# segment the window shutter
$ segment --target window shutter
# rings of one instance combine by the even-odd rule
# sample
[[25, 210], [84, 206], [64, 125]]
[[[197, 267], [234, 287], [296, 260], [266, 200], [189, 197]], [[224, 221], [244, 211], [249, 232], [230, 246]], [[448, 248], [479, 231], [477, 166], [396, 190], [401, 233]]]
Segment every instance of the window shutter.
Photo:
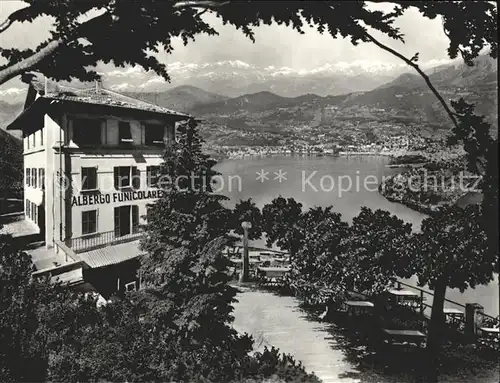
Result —
[[115, 237], [119, 237], [120, 233], [120, 209], [119, 207], [115, 207], [114, 210], [114, 227]]
[[41, 187], [42, 190], [45, 190], [45, 170], [44, 168], [40, 168], [39, 171], [39, 180]]
[[138, 205], [132, 205], [132, 233], [137, 233], [139, 228], [139, 209]]
[[119, 167], [114, 167], [114, 188], [118, 190], [120, 185], [119, 184], [119, 178], [120, 176], [119, 171]]
[[140, 189], [140, 172], [137, 167], [132, 167], [132, 172], [131, 170], [132, 178], [132, 182], [131, 184], [133, 189]]

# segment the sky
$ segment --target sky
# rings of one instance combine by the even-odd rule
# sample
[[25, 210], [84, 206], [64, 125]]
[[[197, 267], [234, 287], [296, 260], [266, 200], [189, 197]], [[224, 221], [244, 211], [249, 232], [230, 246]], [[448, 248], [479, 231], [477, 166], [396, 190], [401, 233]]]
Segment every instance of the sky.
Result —
[[[364, 43], [354, 47], [349, 40], [340, 38], [334, 39], [328, 34], [322, 35], [312, 28], [305, 27], [306, 34], [302, 35], [288, 27], [275, 25], [259, 27], [255, 29], [256, 44], [251, 41], [239, 31], [230, 26], [224, 26], [213, 15], [205, 14], [205, 19], [212, 24], [220, 34], [219, 36], [198, 36], [196, 41], [184, 46], [180, 40], [174, 43], [174, 52], [169, 55], [162, 53], [158, 56], [163, 63], [170, 64], [177, 62], [198, 64], [226, 60], [239, 60], [254, 66], [263, 67], [271, 66], [280, 67], [284, 66], [295, 69], [311, 69], [330, 63], [377, 63], [400, 64], [400, 60], [370, 43]], [[396, 23], [405, 35], [406, 44], [375, 34], [383, 43], [389, 43], [391, 47], [410, 57], [418, 51], [421, 63], [435, 61], [437, 65], [447, 60], [446, 49], [448, 44], [439, 19], [431, 20], [424, 18], [417, 11], [409, 10]], [[0, 35], [0, 46], [5, 48], [12, 47], [21, 48], [34, 47], [47, 36], [51, 20], [47, 18], [30, 23], [16, 23]], [[9, 14], [26, 4], [15, 0], [0, 0], [0, 20], [3, 21]], [[0, 94], [5, 94], [26, 86], [18, 80], [14, 79], [0, 86]], [[105, 73], [116, 72], [116, 68], [104, 66], [98, 69]], [[376, 4], [378, 8], [387, 7], [387, 4]]]

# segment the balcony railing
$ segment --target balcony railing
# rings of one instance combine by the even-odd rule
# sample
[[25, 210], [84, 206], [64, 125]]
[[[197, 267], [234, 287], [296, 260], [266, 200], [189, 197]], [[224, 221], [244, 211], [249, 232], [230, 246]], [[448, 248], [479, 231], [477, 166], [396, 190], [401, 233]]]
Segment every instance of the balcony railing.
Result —
[[76, 253], [88, 251], [108, 246], [132, 241], [140, 239], [143, 234], [138, 227], [134, 227], [131, 233], [123, 235], [118, 235], [115, 231], [111, 231], [87, 235], [69, 239], [67, 245]]

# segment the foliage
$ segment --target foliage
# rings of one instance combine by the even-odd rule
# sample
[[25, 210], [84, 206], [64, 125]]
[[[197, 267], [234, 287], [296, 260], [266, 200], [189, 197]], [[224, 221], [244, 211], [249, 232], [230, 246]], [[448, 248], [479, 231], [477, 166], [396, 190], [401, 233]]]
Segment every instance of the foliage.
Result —
[[217, 174], [212, 168], [215, 162], [203, 153], [201, 149], [202, 142], [196, 130], [196, 123], [193, 119], [178, 128], [179, 140], [172, 147], [165, 152], [164, 159], [161, 169], [159, 185], [164, 190], [163, 197], [148, 206], [148, 222], [146, 226], [147, 238], [142, 244], [144, 250], [152, 254], [163, 251], [165, 246], [180, 247], [186, 247], [195, 252], [211, 241], [219, 237], [227, 236], [230, 226], [232, 212], [221, 204], [228, 198], [211, 193], [212, 189], [212, 177]]
[[363, 206], [359, 215], [354, 218], [344, 245], [346, 249], [345, 263], [343, 272], [347, 285], [355, 287], [357, 291], [378, 292], [383, 290], [395, 280], [397, 276], [402, 277], [410, 277], [414, 271], [411, 262], [411, 258], [407, 257], [402, 249], [411, 232], [411, 224], [407, 223], [386, 211], [378, 209], [374, 211]]
[[22, 144], [19, 140], [0, 130], [0, 174], [2, 175], [0, 178], [0, 197], [21, 191], [23, 186], [23, 167]]
[[[0, 84], [29, 70], [37, 70], [52, 78], [61, 79], [77, 78], [84, 80], [94, 79], [97, 74], [92, 68], [98, 61], [111, 62], [117, 66], [128, 64], [137, 64], [148, 70], [152, 70], [169, 80], [166, 66], [151, 55], [162, 49], [169, 53], [173, 50], [172, 40], [179, 36], [185, 45], [199, 34], [217, 35], [217, 31], [201, 17], [207, 11], [215, 14], [225, 24], [230, 24], [254, 41], [253, 28], [263, 24], [285, 24], [303, 34], [304, 22], [314, 27], [321, 33], [327, 32], [334, 38], [347, 36], [354, 45], [364, 42], [373, 42], [373, 38], [368, 32], [368, 27], [396, 40], [404, 42], [404, 36], [395, 23], [407, 9], [415, 9], [428, 19], [442, 17], [444, 30], [450, 42], [447, 54], [454, 59], [459, 53], [468, 64], [485, 47], [489, 46], [491, 57], [497, 57], [496, 19], [498, 14], [495, 5], [488, 2], [474, 2], [464, 1], [441, 3], [420, 1], [412, 2], [393, 1], [394, 9], [384, 12], [367, 7], [368, 2], [329, 1], [325, 2], [293, 2], [283, 6], [273, 2], [251, 1], [166, 1], [147, 0], [138, 2], [111, 0], [95, 2], [67, 1], [40, 1], [34, 2], [26, 0], [27, 6], [12, 13], [0, 26], [0, 34], [16, 22], [31, 22], [46, 15], [53, 19], [49, 39], [41, 43], [34, 49], [0, 49], [0, 54], [7, 60], [7, 64], [0, 68]], [[411, 61], [418, 61], [418, 53]], [[128, 41], [125, 50], [122, 41]]]
[[332, 211], [333, 207], [322, 208], [316, 207], [310, 209], [301, 216], [300, 223], [300, 229], [303, 234], [303, 238], [300, 248], [292, 259], [291, 266], [291, 275], [292, 283], [303, 299], [307, 300], [309, 304], [315, 304], [333, 299], [340, 294], [342, 287], [342, 273], [345, 261], [342, 243], [348, 232], [348, 224], [341, 220], [341, 214]]
[[266, 235], [267, 246], [270, 247], [274, 242], [283, 250], [290, 251], [291, 255], [294, 255], [300, 247], [303, 238], [303, 234], [299, 227], [299, 223], [302, 216], [302, 204], [297, 202], [292, 198], [285, 199], [284, 197], [279, 196], [264, 206], [262, 210], [263, 224], [263, 231]]
[[485, 121], [484, 116], [479, 116], [474, 113], [474, 106], [461, 99], [451, 103], [457, 114], [458, 126], [454, 128], [448, 140], [448, 144], [462, 143], [467, 154], [468, 166], [473, 173], [482, 175], [483, 203], [482, 201], [483, 214], [482, 225], [487, 235], [489, 247], [489, 251], [494, 254], [498, 254], [498, 180], [498, 140], [491, 137], [491, 125]]
[[495, 268], [498, 263], [498, 254], [493, 255], [488, 249], [486, 234], [482, 228], [480, 208], [476, 205], [471, 205], [463, 209], [457, 206], [452, 206], [436, 215], [426, 219], [422, 222], [420, 234], [416, 232], [408, 243], [408, 255], [414, 259], [416, 273], [418, 277], [420, 285], [428, 284], [434, 291], [432, 306], [432, 311], [427, 340], [427, 354], [429, 359], [428, 374], [428, 381], [437, 381], [438, 357], [440, 349], [445, 319], [443, 313], [444, 301], [447, 287], [456, 288], [463, 292], [466, 288], [473, 288], [479, 284], [486, 284], [492, 280]]
[[[171, 151], [165, 153], [165, 162], [162, 166], [163, 176], [170, 180], [164, 187], [162, 197], [148, 208], [148, 222], [145, 226], [145, 236], [141, 243], [141, 248], [147, 252], [141, 259], [140, 275], [142, 287], [134, 299], [140, 301], [142, 323], [150, 323], [155, 333], [155, 339], [163, 344], [164, 349], [159, 362], [158, 379], [162, 381], [229, 381], [256, 376], [255, 365], [272, 363], [267, 361], [258, 362], [247, 355], [252, 348], [252, 341], [250, 337], [238, 334], [231, 325], [233, 318], [232, 313], [237, 291], [227, 283], [231, 280], [228, 272], [229, 260], [222, 255], [223, 250], [230, 240], [231, 219], [236, 215], [221, 205], [222, 198], [214, 194], [209, 187], [202, 187], [204, 176], [209, 186], [209, 175], [214, 174], [211, 168], [214, 163], [201, 153], [201, 142], [194, 122], [190, 121], [180, 131], [179, 141]], [[179, 188], [175, 180], [179, 178], [198, 180], [198, 185], [185, 181]], [[277, 362], [265, 373], [274, 374], [281, 368]], [[297, 366], [295, 373], [306, 375], [302, 368]], [[249, 200], [247, 206], [255, 212], [255, 207]], [[259, 370], [266, 371], [262, 365]]]
[[262, 214], [260, 210], [252, 200], [250, 197], [248, 200], [240, 200], [235, 206], [233, 210], [233, 221], [232, 225], [233, 229], [236, 234], [243, 235], [243, 230], [241, 226], [242, 222], [251, 222], [252, 226], [248, 234], [250, 240], [260, 239], [262, 235]]
[[473, 288], [479, 284], [486, 284], [491, 281], [498, 258], [487, 251], [487, 243], [485, 233], [481, 226], [480, 216], [481, 212], [477, 205], [470, 205], [463, 209], [457, 206], [451, 206], [434, 216], [423, 220], [420, 233], [413, 234], [410, 244], [409, 256], [413, 258], [420, 285], [428, 284], [432, 289], [438, 280], [444, 283], [447, 287], [456, 288], [462, 291], [468, 288]]

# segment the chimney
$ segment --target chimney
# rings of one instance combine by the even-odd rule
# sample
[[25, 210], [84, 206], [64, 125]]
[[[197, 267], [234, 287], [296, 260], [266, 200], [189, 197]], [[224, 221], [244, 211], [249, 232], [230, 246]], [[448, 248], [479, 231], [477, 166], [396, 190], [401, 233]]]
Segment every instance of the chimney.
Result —
[[102, 75], [100, 74], [98, 74], [99, 78], [95, 80], [95, 90], [96, 94], [100, 94], [102, 89]]

